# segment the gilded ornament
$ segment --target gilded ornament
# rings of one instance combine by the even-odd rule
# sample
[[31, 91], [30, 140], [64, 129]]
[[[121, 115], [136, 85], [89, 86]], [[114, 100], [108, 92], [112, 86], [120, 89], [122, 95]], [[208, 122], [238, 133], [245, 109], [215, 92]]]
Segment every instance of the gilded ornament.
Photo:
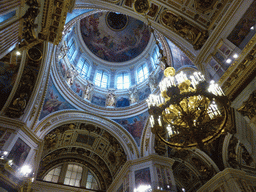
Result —
[[38, 61], [41, 60], [42, 56], [42, 52], [37, 47], [33, 47], [29, 49], [28, 49], [27, 53], [29, 58], [34, 61]]
[[136, 13], [141, 14], [146, 14], [149, 10], [150, 6], [149, 5], [149, 1], [147, 0], [135, 0], [135, 3], [134, 1], [133, 7]]
[[246, 101], [244, 101], [240, 108], [237, 109], [237, 111], [241, 113], [243, 116], [247, 116], [250, 119], [254, 118], [256, 115], [256, 109], [255, 105], [256, 101], [256, 91], [254, 91], [249, 97]]
[[172, 67], [167, 67], [164, 71], [164, 73], [165, 77], [172, 76], [176, 75], [175, 74], [175, 69]]

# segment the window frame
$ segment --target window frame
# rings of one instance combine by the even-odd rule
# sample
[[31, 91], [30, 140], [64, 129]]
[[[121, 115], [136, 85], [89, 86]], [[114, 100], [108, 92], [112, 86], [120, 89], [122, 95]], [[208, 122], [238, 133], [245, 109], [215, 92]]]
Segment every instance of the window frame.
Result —
[[[78, 61], [76, 65], [76, 69], [81, 76], [81, 77], [85, 78], [89, 78], [90, 74], [91, 65], [88, 59], [87, 59], [83, 56], [81, 56]], [[84, 59], [84, 63], [82, 64], [83, 66], [82, 65], [81, 71], [79, 71], [80, 69], [78, 71], [78, 66], [80, 62], [83, 58]], [[88, 67], [87, 72], [84, 76], [82, 73], [81, 73], [84, 68], [86, 62], [87, 64], [87, 69]]]
[[[65, 186], [76, 187], [85, 187], [87, 186], [88, 174], [90, 172], [94, 178], [97, 184], [98, 188], [93, 190], [101, 190], [101, 187], [99, 179], [96, 175], [90, 168], [85, 166], [85, 165], [79, 163], [73, 162], [66, 162], [64, 163], [58, 164], [52, 167], [42, 176], [42, 180], [45, 182], [56, 183], [61, 184]], [[80, 181], [79, 182], [80, 186], [72, 185], [68, 184], [64, 184], [64, 183], [68, 169], [69, 164], [70, 165], [76, 165], [82, 168], [81, 177]], [[59, 175], [58, 180], [57, 182], [50, 181], [46, 181], [44, 178], [48, 175], [48, 173], [57, 168], [60, 167], [61, 167]], [[87, 188], [85, 189], [92, 190], [94, 189]]]
[[[46, 173], [43, 177], [43, 181], [54, 183], [58, 183], [60, 179], [62, 168], [63, 170], [63, 164], [59, 164], [55, 166], [54, 166], [46, 172]], [[51, 171], [57, 168], [60, 167], [60, 171], [57, 182], [53, 182], [51, 178], [51, 181], [46, 181], [45, 178]], [[54, 177], [54, 174], [53, 175]]]
[[159, 65], [160, 61], [160, 59], [158, 59], [158, 62], [156, 62], [155, 57], [159, 57], [158, 58], [161, 56], [159, 51], [159, 47], [157, 46], [155, 46], [152, 52], [151, 56], [151, 60], [153, 69], [154, 69], [158, 66], [156, 65]]
[[[140, 83], [141, 83], [147, 79], [148, 79], [150, 73], [149, 70], [147, 62], [142, 63], [144, 64], [139, 65], [139, 66], [136, 70], [136, 77], [138, 85]], [[139, 77], [139, 69], [142, 68], [143, 76], [141, 77]], [[147, 75], [145, 78], [144, 68], [143, 67], [145, 66], [147, 70], [147, 74], [145, 75]], [[142, 80], [139, 79], [143, 78], [142, 79]]]
[[[115, 81], [115, 85], [116, 89], [120, 90], [129, 89], [131, 85], [131, 76], [129, 72], [125, 71], [119, 71], [116, 75]], [[125, 87], [125, 81], [124, 83], [125, 78], [124, 78], [125, 76], [123, 75], [127, 74], [128, 79], [129, 83], [128, 81], [128, 87]], [[121, 74], [122, 79], [122, 83], [119, 83], [118, 80], [118, 79]], [[118, 85], [121, 84], [122, 86], [122, 88], [118, 88]]]
[[[98, 69], [95, 71], [94, 80], [95, 81], [93, 81], [95, 85], [101, 88], [103, 88], [107, 89], [109, 86], [110, 78], [110, 74], [107, 70], [103, 69]], [[107, 77], [107, 81], [105, 82], [103, 82], [104, 83], [106, 83], [106, 86], [102, 86], [102, 82], [102, 81], [104, 77], [104, 75], [105, 73]], [[98, 72], [101, 72], [101, 76], [99, 82], [97, 79], [97, 76]], [[98, 81], [99, 83], [99, 84], [98, 86]]]
[[[68, 46], [67, 56], [70, 62], [74, 62], [75, 58], [75, 57], [77, 54], [77, 44], [75, 39], [74, 38], [70, 38], [68, 42], [67, 40], [67, 48]], [[74, 46], [74, 49], [71, 50], [74, 50], [74, 51], [71, 56], [70, 52], [71, 48], [70, 50], [71, 47]], [[73, 42], [70, 47], [70, 42], [73, 41]]]

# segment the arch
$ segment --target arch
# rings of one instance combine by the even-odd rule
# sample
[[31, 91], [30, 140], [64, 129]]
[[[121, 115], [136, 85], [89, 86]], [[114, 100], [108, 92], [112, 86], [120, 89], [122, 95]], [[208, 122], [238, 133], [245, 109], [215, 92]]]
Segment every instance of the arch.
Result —
[[46, 117], [35, 126], [37, 127], [35, 131], [40, 139], [42, 139], [51, 131], [57, 127], [61, 125], [63, 125], [67, 123], [71, 123], [76, 121], [83, 122], [87, 122], [96, 125], [100, 126], [104, 129], [106, 130], [117, 139], [123, 148], [127, 156], [127, 160], [129, 160], [134, 159], [139, 157], [139, 151], [135, 141], [132, 137], [122, 126], [115, 122], [107, 118], [87, 112], [78, 111], [74, 110], [66, 110], [62, 111], [56, 112]]

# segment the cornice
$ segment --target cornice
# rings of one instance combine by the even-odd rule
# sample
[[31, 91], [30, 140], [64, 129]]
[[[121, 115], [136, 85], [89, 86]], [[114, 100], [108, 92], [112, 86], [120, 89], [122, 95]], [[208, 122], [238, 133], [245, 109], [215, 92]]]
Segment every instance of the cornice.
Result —
[[15, 129], [15, 130], [19, 129], [25, 133], [29, 138], [37, 144], [41, 142], [41, 140], [32, 132], [33, 131], [29, 129], [24, 122], [22, 122], [19, 120], [1, 116], [0, 119], [1, 123], [0, 124], [1, 125], [4, 127], [9, 126], [6, 128]]

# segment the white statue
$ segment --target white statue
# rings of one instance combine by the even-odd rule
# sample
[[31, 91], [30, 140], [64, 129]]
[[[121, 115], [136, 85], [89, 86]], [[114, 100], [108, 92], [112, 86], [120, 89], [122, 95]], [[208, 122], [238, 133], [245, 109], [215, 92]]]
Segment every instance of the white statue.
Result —
[[149, 76], [149, 80], [148, 84], [150, 88], [151, 92], [153, 92], [157, 86], [157, 82], [154, 76]]
[[84, 95], [84, 99], [90, 100], [91, 98], [91, 92], [93, 91], [94, 87], [94, 85], [87, 80], [87, 84], [85, 88]]
[[136, 87], [132, 88], [130, 88], [129, 91], [129, 97], [131, 104], [136, 103], [138, 99], [138, 91]]
[[110, 91], [109, 92], [106, 99], [106, 106], [115, 106], [116, 102], [116, 98], [114, 92]]
[[68, 69], [66, 74], [67, 78], [67, 82], [71, 87], [72, 83], [73, 85], [74, 79], [78, 74], [78, 73], [75, 69], [71, 68], [69, 70]]

